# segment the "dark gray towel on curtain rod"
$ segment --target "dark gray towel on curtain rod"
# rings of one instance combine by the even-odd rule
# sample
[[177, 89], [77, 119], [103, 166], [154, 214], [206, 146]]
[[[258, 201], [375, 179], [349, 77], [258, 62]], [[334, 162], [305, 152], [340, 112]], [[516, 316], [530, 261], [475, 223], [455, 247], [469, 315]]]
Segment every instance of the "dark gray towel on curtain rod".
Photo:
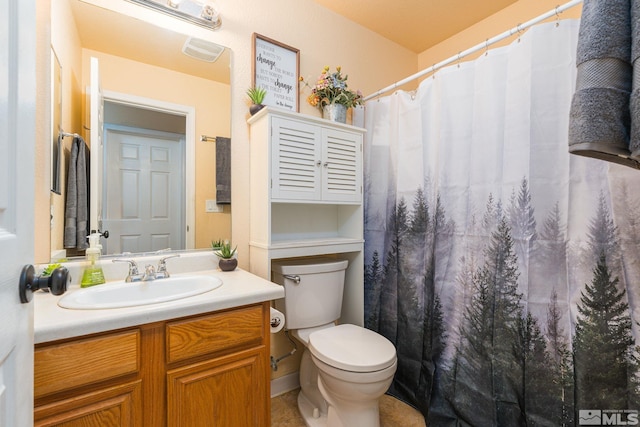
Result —
[[577, 69], [576, 88], [571, 105], [569, 128], [569, 153], [596, 158], [636, 168], [639, 164], [630, 158], [630, 136], [632, 125], [629, 102], [632, 86], [631, 45], [632, 45], [631, 0], [584, 0], [577, 49]]

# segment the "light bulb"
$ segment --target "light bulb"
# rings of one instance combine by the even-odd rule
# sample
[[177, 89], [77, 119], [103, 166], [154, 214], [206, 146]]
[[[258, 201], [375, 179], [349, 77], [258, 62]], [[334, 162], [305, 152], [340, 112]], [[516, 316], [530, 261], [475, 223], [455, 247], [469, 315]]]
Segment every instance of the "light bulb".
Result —
[[219, 22], [219, 9], [214, 1], [204, 1], [202, 6], [201, 17], [215, 24]]

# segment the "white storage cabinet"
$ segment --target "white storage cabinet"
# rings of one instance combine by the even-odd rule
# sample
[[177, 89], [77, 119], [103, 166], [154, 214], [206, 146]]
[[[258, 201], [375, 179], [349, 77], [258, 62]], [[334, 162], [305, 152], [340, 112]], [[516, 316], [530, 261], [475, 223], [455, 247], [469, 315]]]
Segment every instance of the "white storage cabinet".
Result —
[[364, 129], [319, 118], [271, 108], [265, 108], [249, 119], [251, 152], [250, 159], [250, 272], [271, 280], [271, 261], [277, 259], [324, 255], [336, 255], [349, 261], [346, 277], [342, 320], [361, 325], [363, 316], [363, 248], [362, 167]]

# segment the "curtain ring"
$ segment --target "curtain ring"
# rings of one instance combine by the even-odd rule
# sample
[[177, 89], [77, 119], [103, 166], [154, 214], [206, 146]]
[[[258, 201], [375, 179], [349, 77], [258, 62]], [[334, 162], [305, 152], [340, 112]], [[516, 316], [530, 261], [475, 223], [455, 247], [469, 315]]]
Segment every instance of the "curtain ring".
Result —
[[488, 44], [489, 39], [487, 38], [485, 41], [485, 56], [489, 55], [488, 54], [489, 46], [489, 42]]
[[557, 5], [555, 8], [555, 15], [556, 19], [555, 26], [556, 28], [559, 27], [560, 24], [559, 19], [560, 21], [560, 16], [559, 9], [560, 5]]
[[521, 33], [522, 31], [520, 27], [521, 25], [521, 23], [518, 23], [516, 27], [517, 35], [518, 35], [517, 42], [519, 43], [521, 41], [520, 36], [521, 38]]
[[460, 62], [461, 56], [461, 52], [458, 52], [457, 59], [457, 67], [460, 68]]

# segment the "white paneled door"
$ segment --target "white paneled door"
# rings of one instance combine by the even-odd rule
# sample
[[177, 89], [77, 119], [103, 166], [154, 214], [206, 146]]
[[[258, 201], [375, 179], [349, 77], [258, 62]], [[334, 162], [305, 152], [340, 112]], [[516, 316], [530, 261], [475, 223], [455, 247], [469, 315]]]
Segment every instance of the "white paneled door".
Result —
[[107, 239], [105, 245], [105, 253], [142, 252], [156, 251], [169, 248], [174, 249], [184, 249], [184, 194], [183, 159], [184, 135], [106, 124], [104, 136], [105, 152], [105, 174], [103, 200], [104, 207], [102, 220], [104, 229], [109, 231], [111, 238]]
[[18, 281], [23, 266], [34, 261], [34, 172], [36, 76], [36, 9], [34, 0], [0, 0], [0, 154], [0, 248], [0, 427], [25, 427], [33, 425], [33, 304], [20, 304]]

